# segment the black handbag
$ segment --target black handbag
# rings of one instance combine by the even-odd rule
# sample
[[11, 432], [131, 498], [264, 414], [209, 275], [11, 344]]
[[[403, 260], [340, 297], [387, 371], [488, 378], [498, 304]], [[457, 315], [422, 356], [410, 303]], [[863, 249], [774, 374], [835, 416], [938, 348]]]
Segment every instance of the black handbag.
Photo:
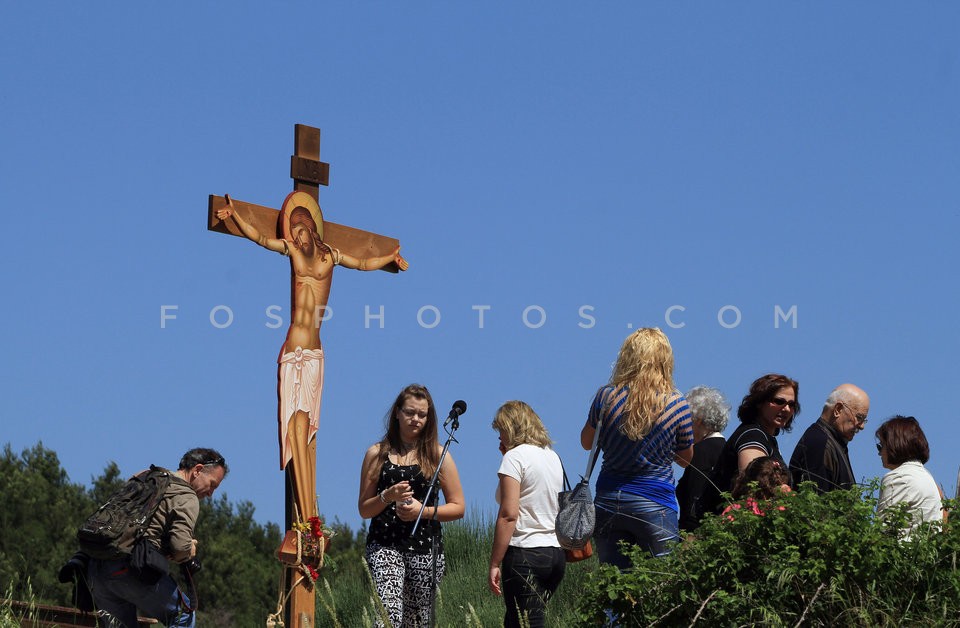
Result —
[[164, 575], [168, 574], [169, 566], [168, 559], [157, 549], [155, 545], [142, 536], [135, 544], [130, 559], [130, 567], [132, 572], [138, 576], [141, 581], [147, 584], [155, 584]]

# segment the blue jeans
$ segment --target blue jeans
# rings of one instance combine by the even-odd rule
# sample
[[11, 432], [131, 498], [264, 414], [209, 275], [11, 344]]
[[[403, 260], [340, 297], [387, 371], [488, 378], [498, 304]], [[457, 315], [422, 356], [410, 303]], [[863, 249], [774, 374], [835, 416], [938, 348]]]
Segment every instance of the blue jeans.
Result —
[[[522, 548], [509, 546], [502, 562], [502, 590], [506, 609], [504, 623], [505, 628], [518, 628], [522, 625], [531, 628], [542, 628], [545, 624], [545, 615], [546, 603], [559, 585], [565, 573], [566, 559], [563, 550], [558, 547], [546, 547]], [[524, 618], [521, 624], [521, 614]]]
[[102, 623], [111, 628], [137, 628], [137, 608], [146, 616], [158, 619], [165, 626], [184, 628], [194, 628], [194, 613], [186, 610], [190, 605], [187, 596], [180, 591], [175, 581], [168, 575], [164, 575], [154, 584], [146, 584], [130, 571], [128, 559], [104, 561], [91, 559], [88, 568], [88, 581], [94, 600], [95, 610], [107, 612], [110, 616], [101, 618]]
[[667, 555], [671, 550], [671, 544], [679, 539], [678, 528], [678, 512], [642, 497], [620, 491], [598, 491], [594, 501], [596, 509], [596, 524], [594, 536], [597, 547], [598, 558], [601, 563], [613, 564], [622, 570], [632, 567], [629, 558], [622, 554], [618, 545], [622, 541], [638, 545], [655, 557]]

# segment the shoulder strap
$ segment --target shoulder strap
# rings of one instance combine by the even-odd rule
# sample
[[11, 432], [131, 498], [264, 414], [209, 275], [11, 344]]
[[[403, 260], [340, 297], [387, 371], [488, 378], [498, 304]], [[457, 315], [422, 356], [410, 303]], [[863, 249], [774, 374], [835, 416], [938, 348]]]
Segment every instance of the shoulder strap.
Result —
[[599, 436], [603, 426], [603, 416], [598, 416], [598, 422], [593, 439], [592, 446], [588, 458], [584, 479], [590, 480], [590, 478], [598, 456], [597, 448]]

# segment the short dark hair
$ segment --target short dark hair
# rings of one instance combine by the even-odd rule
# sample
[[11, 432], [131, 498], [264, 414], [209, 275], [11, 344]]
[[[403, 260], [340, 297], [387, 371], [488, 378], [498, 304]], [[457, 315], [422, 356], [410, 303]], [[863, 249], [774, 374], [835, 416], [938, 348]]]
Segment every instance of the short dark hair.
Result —
[[886, 461], [892, 465], [899, 465], [909, 461], [918, 461], [925, 464], [929, 459], [929, 445], [924, 433], [915, 417], [909, 416], [896, 415], [886, 421], [877, 429], [875, 434], [880, 443], [886, 450]]
[[771, 499], [781, 494], [780, 487], [785, 484], [790, 485], [790, 477], [787, 471], [779, 461], [769, 456], [761, 456], [752, 460], [743, 471], [736, 478], [731, 493], [732, 498], [737, 500], [752, 496], [756, 499]]
[[223, 468], [225, 476], [229, 470], [224, 458], [220, 453], [213, 449], [207, 448], [193, 448], [186, 452], [181, 459], [179, 465], [179, 470], [190, 469], [199, 464], [205, 467], [212, 466], [219, 466]]
[[782, 429], [787, 432], [791, 431], [794, 418], [800, 413], [799, 392], [799, 386], [798, 382], [784, 375], [772, 373], [760, 377], [751, 384], [748, 394], [743, 399], [737, 411], [737, 415], [742, 423], [759, 423], [760, 407], [775, 397], [777, 392], [782, 388], [789, 387], [793, 389], [796, 400], [796, 404], [793, 413]]

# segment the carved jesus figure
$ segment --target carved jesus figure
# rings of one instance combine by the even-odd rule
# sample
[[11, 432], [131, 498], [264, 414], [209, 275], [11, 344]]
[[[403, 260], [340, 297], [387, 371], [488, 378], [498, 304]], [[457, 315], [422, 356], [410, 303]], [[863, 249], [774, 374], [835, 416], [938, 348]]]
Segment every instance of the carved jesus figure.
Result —
[[291, 323], [279, 357], [279, 426], [280, 468], [285, 469], [291, 462], [295, 497], [301, 522], [316, 514], [316, 435], [319, 424], [324, 362], [320, 336], [322, 314], [328, 302], [333, 269], [336, 265], [359, 270], [378, 270], [394, 261], [402, 272], [408, 268], [408, 264], [399, 253], [399, 247], [389, 255], [357, 259], [323, 242], [323, 222], [321, 210], [313, 197], [304, 192], [293, 192], [285, 199], [281, 212], [284, 238], [280, 239], [266, 237], [241, 217], [226, 194], [227, 205], [215, 214], [221, 220], [232, 219], [245, 237], [265, 248], [289, 257], [293, 278]]

